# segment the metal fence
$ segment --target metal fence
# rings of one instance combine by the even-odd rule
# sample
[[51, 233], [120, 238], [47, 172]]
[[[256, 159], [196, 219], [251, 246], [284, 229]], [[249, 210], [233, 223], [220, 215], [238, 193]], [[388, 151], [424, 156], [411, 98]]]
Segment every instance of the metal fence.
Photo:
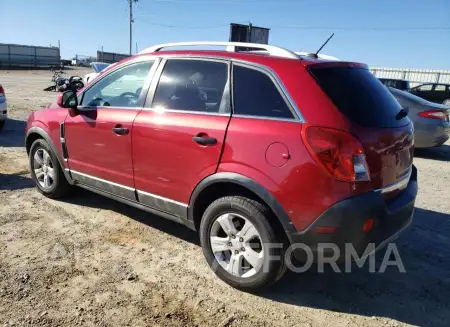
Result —
[[101, 62], [110, 63], [114, 63], [126, 58], [130, 56], [127, 54], [114, 53], [110, 52], [97, 51], [97, 61]]
[[410, 81], [411, 87], [426, 83], [437, 83], [450, 84], [450, 71], [446, 70], [435, 70], [413, 69], [386, 68], [380, 67], [371, 67], [370, 70], [377, 78], [385, 78], [400, 79]]
[[10, 44], [6, 44], [0, 43], [0, 67], [55, 67], [60, 66], [60, 49], [57, 47], [46, 47]]

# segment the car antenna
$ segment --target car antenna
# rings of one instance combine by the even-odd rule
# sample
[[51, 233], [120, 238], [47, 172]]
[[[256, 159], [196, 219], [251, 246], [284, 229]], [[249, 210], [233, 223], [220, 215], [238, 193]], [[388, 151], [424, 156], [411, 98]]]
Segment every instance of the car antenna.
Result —
[[318, 55], [319, 53], [331, 39], [334, 35], [334, 33], [331, 34], [331, 35], [323, 44], [317, 51], [314, 55], [315, 58], [318, 58]]

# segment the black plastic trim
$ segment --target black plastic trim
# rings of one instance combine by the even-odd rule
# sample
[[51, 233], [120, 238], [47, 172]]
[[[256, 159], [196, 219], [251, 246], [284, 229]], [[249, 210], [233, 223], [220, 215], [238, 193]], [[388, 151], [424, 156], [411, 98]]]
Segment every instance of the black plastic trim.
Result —
[[153, 208], [157, 210], [162, 211], [186, 220], [187, 218], [187, 205], [176, 201], [145, 192], [136, 189], [136, 194], [138, 202], [142, 204]]
[[118, 201], [125, 204], [147, 212], [161, 217], [181, 224], [195, 231], [195, 227], [193, 222], [170, 214], [165, 212], [160, 211], [137, 202], [121, 197], [116, 195], [82, 183], [77, 183], [77, 186], [114, 200]]
[[253, 180], [245, 176], [236, 173], [226, 172], [221, 172], [209, 176], [202, 180], [195, 188], [191, 196], [188, 211], [188, 221], [194, 221], [194, 206], [198, 197], [205, 188], [214, 184], [224, 182], [233, 183], [242, 186], [251, 191], [261, 198], [265, 202], [278, 218], [291, 242], [291, 235], [295, 233], [296, 229], [284, 209], [268, 190]]
[[60, 138], [63, 139], [65, 138], [65, 126], [63, 121], [60, 125]]
[[61, 143], [62, 149], [63, 157], [66, 161], [68, 159], [68, 155], [67, 148], [65, 142], [63, 144], [63, 142]]
[[52, 151], [55, 155], [56, 156], [62, 170], [69, 184], [74, 185], [74, 181], [71, 177], [69, 172], [65, 170], [64, 161], [61, 157], [55, 145], [50, 137], [42, 128], [34, 126], [29, 129], [26, 136], [25, 141], [26, 145], [26, 141], [30, 135], [35, 133], [36, 134], [40, 135], [49, 145]]
[[[398, 236], [399, 232], [403, 231], [412, 221], [415, 201], [418, 192], [417, 169], [413, 166], [410, 180], [405, 190], [395, 198], [390, 200], [385, 200], [380, 191], [373, 191], [346, 199], [339, 202], [330, 207], [323, 213], [305, 230], [292, 234], [291, 237], [294, 243], [300, 243], [308, 245], [313, 253], [317, 253], [319, 243], [331, 243], [336, 245], [341, 251], [342, 254], [345, 249], [345, 244], [351, 243], [354, 247], [360, 256], [363, 253], [369, 243], [373, 243], [378, 247], [394, 236]], [[374, 225], [371, 231], [367, 233], [363, 233], [363, 225], [368, 218], [374, 218]], [[336, 227], [335, 231], [331, 233], [316, 233], [316, 227]]]

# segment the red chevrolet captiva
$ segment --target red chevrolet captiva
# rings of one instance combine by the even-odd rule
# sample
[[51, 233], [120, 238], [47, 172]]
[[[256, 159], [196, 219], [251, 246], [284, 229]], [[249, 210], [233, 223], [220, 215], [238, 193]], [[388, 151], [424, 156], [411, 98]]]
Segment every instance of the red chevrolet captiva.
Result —
[[[60, 94], [55, 104], [31, 114], [26, 127], [26, 144], [32, 178], [41, 193], [52, 198], [67, 195], [73, 186], [78, 186], [182, 224], [198, 232], [205, 257], [217, 276], [232, 286], [247, 291], [257, 291], [283, 277], [291, 252], [301, 261], [310, 252], [317, 260], [334, 254], [336, 248], [327, 249], [320, 244], [335, 244], [342, 256], [349, 243], [360, 257], [369, 255], [368, 244], [378, 249], [392, 240], [411, 222], [417, 190], [417, 172], [413, 164], [413, 127], [407, 115], [390, 93], [369, 71], [366, 65], [336, 60], [324, 60], [315, 55], [302, 56], [288, 50], [267, 45], [220, 42], [186, 42], [155, 46], [109, 67], [76, 94], [70, 90]], [[225, 51], [198, 50], [198, 46], [223, 46]], [[238, 52], [242, 46], [260, 50]], [[168, 50], [182, 45], [190, 50]]]

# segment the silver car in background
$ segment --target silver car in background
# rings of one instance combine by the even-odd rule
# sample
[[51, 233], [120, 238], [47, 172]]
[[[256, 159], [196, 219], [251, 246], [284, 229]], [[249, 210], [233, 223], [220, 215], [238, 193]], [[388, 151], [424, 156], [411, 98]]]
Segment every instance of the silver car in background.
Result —
[[440, 146], [448, 140], [450, 136], [450, 107], [428, 101], [405, 91], [400, 90], [390, 87], [390, 91], [404, 109], [409, 109], [408, 115], [414, 125], [415, 133], [415, 148], [426, 148]]
[[2, 86], [0, 84], [0, 132], [6, 122], [7, 118], [7, 105], [5, 92]]

